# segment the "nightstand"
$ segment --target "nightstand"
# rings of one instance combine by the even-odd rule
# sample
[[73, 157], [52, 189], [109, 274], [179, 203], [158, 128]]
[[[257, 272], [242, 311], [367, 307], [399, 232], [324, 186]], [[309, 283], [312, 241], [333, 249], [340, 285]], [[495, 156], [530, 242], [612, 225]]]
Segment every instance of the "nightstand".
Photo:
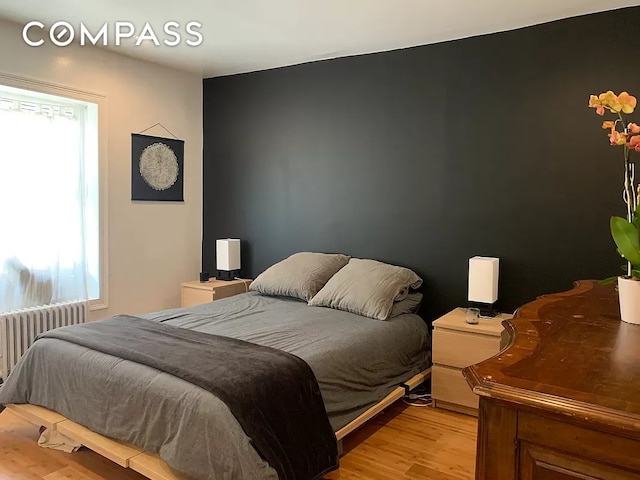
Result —
[[240, 280], [224, 281], [213, 278], [207, 282], [193, 281], [185, 282], [181, 284], [181, 307], [186, 307], [211, 302], [220, 299], [247, 292], [251, 281], [242, 279]]
[[506, 319], [510, 319], [513, 315], [503, 314], [491, 319], [479, 319], [479, 324], [468, 324], [465, 320], [466, 308], [457, 308], [433, 322], [432, 349], [432, 397], [434, 401], [434, 406], [477, 416], [479, 403], [478, 396], [473, 393], [462, 374], [462, 369], [470, 365], [476, 364], [497, 354], [505, 347], [508, 341], [508, 336], [501, 322]]

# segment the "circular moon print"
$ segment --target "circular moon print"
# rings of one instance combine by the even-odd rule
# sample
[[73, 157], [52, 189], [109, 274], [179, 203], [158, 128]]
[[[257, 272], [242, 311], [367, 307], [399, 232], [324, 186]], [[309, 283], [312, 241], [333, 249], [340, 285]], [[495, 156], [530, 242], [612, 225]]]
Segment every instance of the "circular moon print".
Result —
[[177, 179], [179, 170], [177, 158], [175, 154], [171, 148], [165, 144], [158, 142], [146, 147], [141, 154], [139, 162], [140, 174], [148, 185], [155, 190], [163, 191], [173, 186]]

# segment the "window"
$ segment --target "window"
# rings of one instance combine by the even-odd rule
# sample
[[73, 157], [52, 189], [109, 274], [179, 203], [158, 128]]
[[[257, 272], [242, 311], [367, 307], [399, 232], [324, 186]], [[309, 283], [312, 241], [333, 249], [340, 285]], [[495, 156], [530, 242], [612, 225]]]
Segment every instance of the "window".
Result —
[[98, 103], [0, 85], [0, 312], [66, 301], [83, 300], [99, 301], [103, 296], [101, 234], [98, 126]]

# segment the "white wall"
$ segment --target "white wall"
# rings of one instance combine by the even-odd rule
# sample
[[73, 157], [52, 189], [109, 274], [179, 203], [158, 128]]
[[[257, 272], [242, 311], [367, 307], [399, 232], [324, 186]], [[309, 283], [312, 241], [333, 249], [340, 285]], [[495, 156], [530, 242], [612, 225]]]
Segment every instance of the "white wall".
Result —
[[[179, 306], [180, 282], [198, 278], [201, 262], [202, 214], [202, 81], [200, 76], [153, 64], [94, 47], [71, 46], [62, 48], [48, 44], [35, 48], [23, 44], [20, 25], [0, 20], [0, 73], [17, 76], [106, 96], [107, 119], [108, 269], [109, 309], [92, 312], [91, 319], [97, 319], [120, 313], [139, 313]], [[140, 131], [159, 122], [185, 141], [184, 203], [160, 202], [131, 202], [130, 197], [131, 154], [130, 134]], [[147, 133], [164, 136], [168, 134], [156, 128]], [[43, 242], [49, 233], [43, 232]]]

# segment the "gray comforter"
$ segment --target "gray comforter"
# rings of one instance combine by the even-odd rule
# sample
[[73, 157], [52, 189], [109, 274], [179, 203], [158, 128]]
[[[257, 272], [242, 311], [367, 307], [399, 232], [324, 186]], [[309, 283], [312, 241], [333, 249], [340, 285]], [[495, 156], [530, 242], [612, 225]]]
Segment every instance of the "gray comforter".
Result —
[[[276, 473], [256, 452], [242, 429], [225, 404], [211, 393], [166, 373], [59, 340], [44, 338], [35, 343], [9, 377], [0, 394], [0, 404], [31, 403], [49, 408], [104, 435], [134, 444], [148, 451], [157, 452], [171, 466], [197, 479], [276, 479]], [[170, 310], [141, 316], [181, 327], [235, 338], [283, 350], [298, 356], [307, 362], [317, 378], [332, 427], [337, 430], [384, 397], [399, 383], [429, 366], [428, 331], [423, 321], [416, 315], [403, 315], [384, 322], [326, 308], [310, 307], [302, 302], [249, 293], [190, 308]]]

